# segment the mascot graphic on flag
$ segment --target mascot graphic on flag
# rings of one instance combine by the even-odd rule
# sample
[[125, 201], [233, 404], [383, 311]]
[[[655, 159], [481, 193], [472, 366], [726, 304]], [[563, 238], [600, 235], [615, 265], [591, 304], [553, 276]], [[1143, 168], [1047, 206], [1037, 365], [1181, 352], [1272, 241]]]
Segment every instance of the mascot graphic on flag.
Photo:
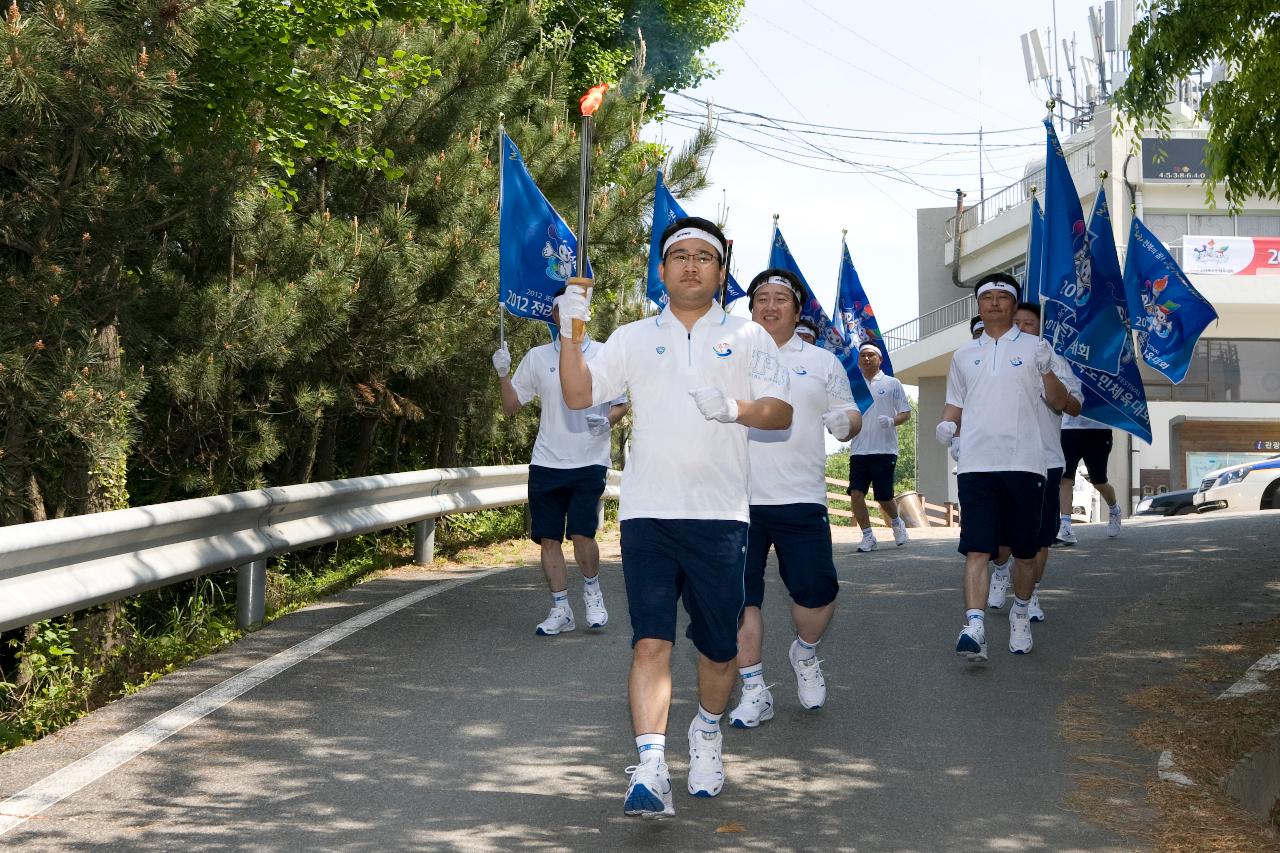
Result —
[[1178, 304], [1170, 299], [1160, 303], [1160, 297], [1168, 283], [1168, 275], [1157, 279], [1144, 281], [1141, 296], [1147, 319], [1144, 325], [1147, 332], [1159, 338], [1168, 338], [1173, 330], [1171, 315], [1178, 309]]
[[1089, 241], [1083, 219], [1073, 224], [1073, 242], [1078, 238], [1080, 247], [1074, 253], [1074, 263], [1076, 279], [1074, 292], [1070, 292], [1070, 284], [1063, 292], [1070, 297], [1076, 307], [1082, 307], [1088, 303], [1091, 290], [1091, 284], [1092, 266], [1089, 248]]
[[549, 238], [542, 250], [542, 257], [547, 260], [546, 274], [549, 278], [559, 281], [566, 281], [573, 275], [575, 264], [575, 252], [568, 242], [561, 238], [554, 225], [548, 227], [547, 232]]

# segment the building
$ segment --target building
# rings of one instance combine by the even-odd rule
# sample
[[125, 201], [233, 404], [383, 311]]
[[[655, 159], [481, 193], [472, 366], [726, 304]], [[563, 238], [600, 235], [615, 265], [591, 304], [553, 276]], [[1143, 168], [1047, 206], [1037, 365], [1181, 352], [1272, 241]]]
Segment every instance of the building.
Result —
[[[1203, 335], [1186, 379], [1177, 386], [1143, 366], [1153, 437], [1151, 445], [1117, 430], [1108, 476], [1129, 512], [1141, 496], [1194, 486], [1209, 469], [1274, 453], [1280, 440], [1280, 204], [1255, 199], [1239, 216], [1230, 214], [1219, 196], [1217, 210], [1208, 206], [1203, 181], [1206, 128], [1196, 125], [1188, 105], [1171, 105], [1172, 138], [1166, 141], [1117, 136], [1110, 107], [1099, 107], [1088, 125], [1063, 141], [1064, 152], [1087, 217], [1103, 173], [1117, 241], [1123, 259], [1133, 209], [1176, 256], [1194, 284], [1215, 307], [1220, 319]], [[923, 209], [917, 211], [919, 318], [884, 333], [899, 379], [919, 387], [918, 490], [932, 501], [955, 500], [955, 479], [948, 454], [933, 440], [932, 431], [942, 412], [951, 353], [969, 338], [968, 319], [977, 312], [971, 284], [984, 274], [1003, 269], [1021, 278], [1025, 264], [1031, 188], [1044, 186], [1044, 163], [1031, 163], [1024, 179], [968, 206]]]

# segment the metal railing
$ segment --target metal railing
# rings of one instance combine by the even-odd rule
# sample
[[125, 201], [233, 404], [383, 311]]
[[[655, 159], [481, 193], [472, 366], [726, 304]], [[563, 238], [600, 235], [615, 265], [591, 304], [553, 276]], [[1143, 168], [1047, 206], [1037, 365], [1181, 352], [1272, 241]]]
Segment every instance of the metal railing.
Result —
[[971, 293], [967, 293], [964, 297], [883, 333], [883, 338], [890, 352], [914, 343], [962, 322], [966, 322], [977, 313], [977, 298]]
[[[945, 228], [945, 240], [955, 239], [958, 223], [961, 232], [970, 231], [1007, 211], [1027, 203], [1030, 198], [1030, 187], [1035, 186], [1040, 193], [1044, 191], [1046, 170], [1044, 166], [990, 196], [985, 197], [976, 204], [966, 208], [959, 214], [948, 218]], [[1093, 143], [1088, 142], [1064, 154], [1070, 172], [1076, 173], [1090, 169], [1095, 163]]]
[[[528, 466], [493, 466], [428, 470], [264, 489], [4, 527], [0, 528], [0, 631], [10, 629], [221, 570], [237, 568], [237, 622], [242, 629], [263, 621], [267, 558], [404, 524], [415, 524], [415, 564], [428, 564], [434, 557], [435, 519], [441, 515], [522, 504], [527, 501]], [[620, 472], [610, 471], [604, 498], [617, 499]]]

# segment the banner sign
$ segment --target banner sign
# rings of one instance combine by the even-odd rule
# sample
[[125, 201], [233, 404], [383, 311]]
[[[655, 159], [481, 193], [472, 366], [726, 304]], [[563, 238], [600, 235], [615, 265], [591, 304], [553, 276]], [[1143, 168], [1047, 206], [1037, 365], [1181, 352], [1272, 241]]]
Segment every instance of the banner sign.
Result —
[[1280, 275], [1280, 237], [1240, 237], [1187, 235], [1182, 239], [1183, 250], [1182, 269], [1190, 274], [1245, 275]]

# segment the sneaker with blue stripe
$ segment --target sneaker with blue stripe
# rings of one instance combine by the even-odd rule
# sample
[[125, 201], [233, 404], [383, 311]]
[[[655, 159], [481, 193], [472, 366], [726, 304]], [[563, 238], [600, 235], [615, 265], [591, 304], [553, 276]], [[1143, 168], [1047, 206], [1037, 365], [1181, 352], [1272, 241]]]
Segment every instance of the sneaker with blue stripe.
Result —
[[669, 770], [666, 762], [650, 761], [625, 768], [627, 772], [632, 774], [624, 802], [624, 815], [648, 818], [675, 816]]
[[987, 645], [984, 625], [980, 622], [971, 622], [965, 626], [960, 634], [956, 644], [955, 650], [958, 655], [966, 657], [969, 662], [979, 662], [988, 660]]

